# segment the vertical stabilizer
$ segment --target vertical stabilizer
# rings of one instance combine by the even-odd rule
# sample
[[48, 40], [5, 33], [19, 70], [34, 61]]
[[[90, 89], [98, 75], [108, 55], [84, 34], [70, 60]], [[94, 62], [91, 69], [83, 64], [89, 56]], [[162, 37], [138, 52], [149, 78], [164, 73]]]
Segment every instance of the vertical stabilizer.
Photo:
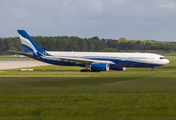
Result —
[[24, 51], [34, 51], [35, 53], [38, 52], [43, 52], [46, 50], [41, 49], [34, 41], [26, 32], [25, 30], [17, 30], [19, 36], [24, 49]]

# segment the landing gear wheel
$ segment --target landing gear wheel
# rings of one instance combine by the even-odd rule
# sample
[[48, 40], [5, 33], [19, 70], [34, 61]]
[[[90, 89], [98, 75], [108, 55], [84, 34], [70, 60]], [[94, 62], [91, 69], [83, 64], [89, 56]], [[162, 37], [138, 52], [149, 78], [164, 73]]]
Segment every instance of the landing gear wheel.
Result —
[[88, 69], [81, 69], [80, 73], [81, 72], [90, 72], [90, 70]]
[[91, 72], [99, 72], [101, 71], [91, 70]]
[[90, 72], [89, 68], [88, 70], [87, 68], [86, 72]]
[[85, 69], [81, 69], [80, 73], [81, 72], [86, 72]]

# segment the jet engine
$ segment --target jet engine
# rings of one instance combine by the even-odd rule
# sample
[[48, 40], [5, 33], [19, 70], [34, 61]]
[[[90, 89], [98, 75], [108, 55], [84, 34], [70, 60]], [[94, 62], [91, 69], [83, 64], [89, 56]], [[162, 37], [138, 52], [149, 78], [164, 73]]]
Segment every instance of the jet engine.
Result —
[[92, 64], [90, 67], [92, 72], [93, 71], [108, 71], [109, 69], [109, 64], [105, 63], [95, 63], [97, 64]]

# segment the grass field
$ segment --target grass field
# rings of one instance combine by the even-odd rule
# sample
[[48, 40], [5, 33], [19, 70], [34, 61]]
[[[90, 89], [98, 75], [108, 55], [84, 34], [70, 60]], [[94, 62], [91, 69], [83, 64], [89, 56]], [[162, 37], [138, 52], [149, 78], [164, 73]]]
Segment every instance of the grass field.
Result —
[[4, 70], [0, 71], [0, 120], [75, 120], [79, 119], [84, 120], [114, 120], [118, 119], [123, 120], [172, 120], [176, 119], [176, 57], [171, 55], [166, 56], [170, 61], [170, 63], [164, 66], [156, 68], [154, 74], [150, 73], [151, 68], [129, 68], [125, 71], [112, 71], [96, 73], [79, 73], [80, 67], [71, 67], [53, 66], [55, 65], [47, 66], [33, 67], [34, 71], [32, 72], [22, 72], [18, 69]]

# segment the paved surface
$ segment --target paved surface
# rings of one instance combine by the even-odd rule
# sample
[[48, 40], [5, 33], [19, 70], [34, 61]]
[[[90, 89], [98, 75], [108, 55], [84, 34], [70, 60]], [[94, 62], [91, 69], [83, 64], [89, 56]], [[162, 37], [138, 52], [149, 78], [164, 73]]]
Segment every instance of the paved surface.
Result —
[[28, 67], [40, 66], [51, 65], [49, 64], [38, 61], [0, 61], [0, 70], [7, 69], [19, 68]]

